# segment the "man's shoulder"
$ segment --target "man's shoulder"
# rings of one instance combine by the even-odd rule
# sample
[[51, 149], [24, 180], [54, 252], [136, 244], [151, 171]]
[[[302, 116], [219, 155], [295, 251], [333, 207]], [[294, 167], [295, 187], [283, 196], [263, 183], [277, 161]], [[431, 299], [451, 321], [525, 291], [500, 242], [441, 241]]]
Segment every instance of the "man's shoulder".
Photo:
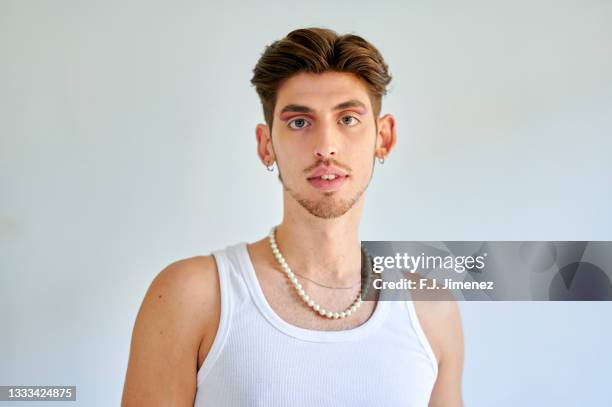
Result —
[[219, 311], [219, 298], [215, 260], [210, 256], [197, 256], [176, 261], [168, 265], [154, 277], [144, 297], [134, 324], [122, 405], [160, 403], [166, 404], [181, 399], [186, 403], [192, 398], [195, 387], [194, 365], [198, 359], [203, 340], [209, 337]]
[[205, 327], [210, 319], [214, 319], [219, 303], [220, 295], [216, 262], [212, 255], [202, 255], [181, 259], [170, 263], [155, 276], [150, 285], [143, 301], [143, 305], [147, 304], [158, 311], [158, 318], [168, 318], [176, 322], [183, 321], [188, 321], [190, 325], [194, 324], [201, 328]]
[[154, 283], [161, 284], [183, 285], [189, 283], [196, 283], [203, 280], [214, 278], [216, 274], [216, 263], [213, 255], [201, 255], [177, 260], [169, 264], [157, 274], [153, 281]]
[[455, 346], [458, 338], [461, 334], [461, 324], [459, 308], [457, 301], [450, 292], [445, 292], [436, 300], [414, 300], [415, 308], [419, 321], [437, 359], [438, 363], [440, 363], [445, 354], [452, 350], [451, 348]]
[[218, 277], [217, 268], [214, 256], [210, 255], [201, 255], [177, 260], [171, 263], [158, 273], [153, 280], [149, 289], [158, 292], [158, 298], [162, 298], [165, 292], [169, 301], [192, 302], [196, 302], [204, 300], [209, 296], [214, 296], [218, 291]]

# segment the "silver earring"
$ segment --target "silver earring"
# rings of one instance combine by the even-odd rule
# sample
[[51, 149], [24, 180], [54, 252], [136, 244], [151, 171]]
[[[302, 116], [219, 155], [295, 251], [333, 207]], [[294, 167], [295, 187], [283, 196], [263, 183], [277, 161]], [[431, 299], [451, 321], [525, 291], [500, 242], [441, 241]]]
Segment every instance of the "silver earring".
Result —
[[381, 165], [384, 164], [385, 159], [383, 158], [385, 157], [378, 157], [378, 160]]
[[272, 172], [273, 170], [274, 172], [274, 163], [270, 164], [272, 165], [266, 167], [268, 171]]

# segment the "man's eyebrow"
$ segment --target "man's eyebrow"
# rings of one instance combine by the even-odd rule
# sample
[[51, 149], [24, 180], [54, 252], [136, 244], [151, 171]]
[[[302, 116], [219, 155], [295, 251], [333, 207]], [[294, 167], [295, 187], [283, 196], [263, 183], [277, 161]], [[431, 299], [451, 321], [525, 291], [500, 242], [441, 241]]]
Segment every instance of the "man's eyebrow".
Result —
[[293, 104], [289, 104], [282, 109], [280, 113], [290, 112], [307, 113], [312, 113], [312, 109], [306, 106], [302, 105]]
[[[314, 111], [310, 107], [303, 105], [293, 104], [289, 104], [282, 109], [280, 113], [290, 112], [307, 113], [311, 113]], [[353, 107], [360, 107], [364, 109], [367, 109], [364, 103], [356, 99], [352, 99], [341, 103], [335, 106], [332, 110], [341, 110]]]
[[360, 107], [364, 109], [366, 109], [366, 105], [362, 102], [356, 99], [351, 99], [351, 100], [341, 103], [337, 105], [332, 109], [335, 110], [341, 110], [353, 107]]

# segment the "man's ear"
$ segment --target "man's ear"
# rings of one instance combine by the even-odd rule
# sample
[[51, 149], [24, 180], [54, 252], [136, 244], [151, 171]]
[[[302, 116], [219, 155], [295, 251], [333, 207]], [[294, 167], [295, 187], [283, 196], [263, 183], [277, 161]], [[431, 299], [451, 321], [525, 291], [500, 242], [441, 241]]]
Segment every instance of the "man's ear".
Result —
[[378, 119], [378, 131], [376, 141], [376, 149], [375, 153], [376, 157], [381, 158], [385, 158], [390, 152], [393, 148], [396, 142], [396, 135], [395, 120], [393, 116], [389, 114], [387, 114], [382, 117]]
[[259, 157], [263, 164], [267, 166], [271, 166], [275, 160], [275, 156], [272, 144], [269, 126], [266, 124], [259, 123], [256, 127], [257, 153]]

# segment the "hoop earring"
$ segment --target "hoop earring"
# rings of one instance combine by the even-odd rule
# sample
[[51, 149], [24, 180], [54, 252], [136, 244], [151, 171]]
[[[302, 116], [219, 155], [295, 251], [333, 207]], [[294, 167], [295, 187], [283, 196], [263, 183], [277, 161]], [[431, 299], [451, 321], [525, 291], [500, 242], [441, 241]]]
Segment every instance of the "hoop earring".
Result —
[[384, 164], [385, 159], [383, 158], [385, 157], [378, 157], [378, 160], [381, 165]]
[[274, 171], [274, 164], [273, 162], [270, 166], [266, 166], [267, 170], [270, 172]]

